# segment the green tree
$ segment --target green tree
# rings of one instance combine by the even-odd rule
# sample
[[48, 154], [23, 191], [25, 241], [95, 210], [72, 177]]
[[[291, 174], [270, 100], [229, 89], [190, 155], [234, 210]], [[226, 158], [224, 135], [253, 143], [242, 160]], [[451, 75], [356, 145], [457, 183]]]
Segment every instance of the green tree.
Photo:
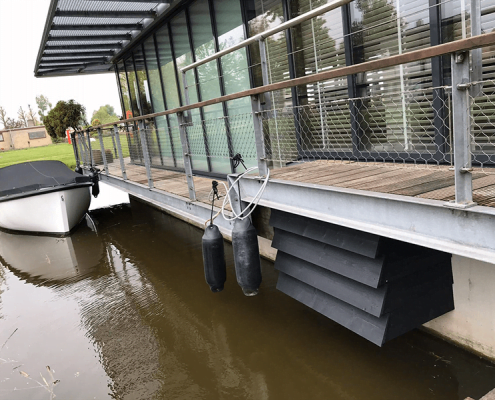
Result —
[[40, 115], [41, 121], [43, 121], [47, 111], [52, 109], [52, 105], [49, 101], [47, 97], [43, 95], [39, 95], [41, 96], [36, 96], [36, 102], [39, 109], [38, 114]]
[[[95, 126], [96, 125], [104, 124], [114, 122], [119, 120], [119, 119], [115, 112], [113, 107], [107, 104], [107, 105], [102, 106], [97, 110], [93, 112], [91, 120], [91, 125]], [[99, 121], [99, 123], [95, 123], [95, 119]]]
[[57, 139], [65, 136], [66, 129], [70, 128], [77, 130], [81, 124], [85, 111], [85, 107], [72, 100], [67, 101], [69, 102], [59, 101], [53, 109], [44, 117], [43, 121], [48, 132], [51, 137]]

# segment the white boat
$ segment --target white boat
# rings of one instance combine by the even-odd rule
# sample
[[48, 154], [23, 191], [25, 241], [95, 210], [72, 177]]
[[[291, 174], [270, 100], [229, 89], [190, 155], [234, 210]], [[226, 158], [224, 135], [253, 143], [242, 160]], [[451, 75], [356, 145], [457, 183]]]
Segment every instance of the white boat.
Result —
[[8, 167], [0, 168], [0, 228], [16, 231], [43, 233], [63, 235], [68, 233], [81, 221], [88, 209], [91, 201], [90, 187], [94, 184], [90, 177], [81, 175], [71, 171], [64, 163], [57, 161], [34, 161], [13, 165]]

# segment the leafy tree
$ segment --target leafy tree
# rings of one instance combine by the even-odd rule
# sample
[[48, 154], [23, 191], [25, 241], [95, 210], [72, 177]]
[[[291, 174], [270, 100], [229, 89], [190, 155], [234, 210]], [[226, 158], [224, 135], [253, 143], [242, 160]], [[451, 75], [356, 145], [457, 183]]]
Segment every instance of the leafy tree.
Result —
[[57, 139], [65, 136], [66, 129], [70, 128], [77, 130], [81, 123], [85, 114], [85, 107], [72, 100], [67, 101], [69, 102], [59, 101], [53, 109], [44, 117], [43, 121], [47, 131], [51, 137]]
[[19, 119], [19, 121], [22, 122], [24, 128], [28, 126], [27, 119], [27, 113], [23, 110], [22, 105], [17, 112]]
[[[119, 120], [119, 119], [115, 112], [113, 107], [107, 104], [108, 105], [101, 106], [98, 110], [93, 112], [91, 125], [93, 126], [103, 124], [114, 122]], [[96, 123], [95, 120], [99, 121], [99, 123]]]
[[45, 113], [47, 110], [51, 110], [53, 105], [49, 102], [48, 98], [43, 95], [39, 95], [41, 96], [36, 96], [36, 102], [39, 109], [38, 114], [39, 114], [42, 121], [44, 121]]

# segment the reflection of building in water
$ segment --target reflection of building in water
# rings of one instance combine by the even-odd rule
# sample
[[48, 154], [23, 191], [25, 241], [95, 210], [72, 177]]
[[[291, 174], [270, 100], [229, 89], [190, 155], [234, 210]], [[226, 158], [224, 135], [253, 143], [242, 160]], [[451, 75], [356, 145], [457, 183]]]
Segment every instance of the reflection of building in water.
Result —
[[[181, 223], [173, 225], [174, 236], [162, 231], [160, 236], [154, 236], [155, 230], [141, 220], [136, 219], [127, 221], [121, 220], [121, 225], [103, 232], [106, 249], [105, 263], [111, 272], [89, 283], [81, 294], [75, 293], [82, 305], [82, 323], [99, 349], [101, 362], [112, 381], [111, 385], [113, 393], [120, 398], [149, 398], [161, 393], [163, 397], [200, 398], [211, 393], [242, 393], [241, 397], [261, 399], [267, 398], [267, 385], [262, 374], [251, 371], [240, 358], [231, 354], [228, 335], [224, 325], [215, 323], [217, 312], [213, 309], [197, 311], [197, 301], [187, 301], [196, 290], [205, 289], [201, 262], [200, 237], [197, 232], [192, 237], [197, 240], [191, 244], [191, 226]], [[177, 279], [184, 279], [192, 272], [199, 272], [192, 285], [180, 284], [180, 291], [176, 290]], [[182, 268], [189, 266], [188, 271], [174, 277], [167, 273], [167, 268]], [[158, 240], [167, 242], [160, 246], [151, 246], [150, 241]], [[163, 228], [159, 221], [155, 221], [158, 229]], [[174, 256], [169, 254], [173, 249], [178, 253]], [[175, 263], [178, 259], [182, 260], [181, 265]]]

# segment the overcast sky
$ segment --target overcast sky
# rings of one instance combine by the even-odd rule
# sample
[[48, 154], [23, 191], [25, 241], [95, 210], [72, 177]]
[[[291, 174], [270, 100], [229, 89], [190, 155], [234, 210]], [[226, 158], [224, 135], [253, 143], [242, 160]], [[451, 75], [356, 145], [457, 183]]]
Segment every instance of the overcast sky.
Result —
[[46, 95], [54, 107], [58, 100], [68, 100], [73, 99], [86, 107], [88, 118], [90, 118], [93, 111], [106, 104], [112, 105], [115, 109], [117, 114], [121, 115], [121, 110], [115, 76], [112, 72], [107, 74], [67, 77], [35, 78], [33, 72], [42, 36], [50, 0], [0, 0], [0, 104], [7, 112], [7, 116], [17, 118], [17, 111], [21, 105], [26, 111], [28, 103], [37, 111], [35, 97], [41, 94]]

